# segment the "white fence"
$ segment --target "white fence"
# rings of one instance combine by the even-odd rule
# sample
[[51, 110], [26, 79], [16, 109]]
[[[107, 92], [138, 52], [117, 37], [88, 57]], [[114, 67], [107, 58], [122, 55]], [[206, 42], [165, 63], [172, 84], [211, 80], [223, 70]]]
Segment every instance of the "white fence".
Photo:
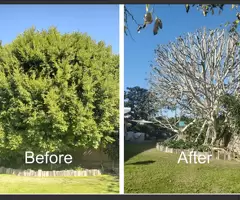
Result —
[[[236, 156], [233, 152], [229, 152], [225, 150], [216, 148], [217, 149], [214, 149], [210, 152], [204, 152], [194, 151], [195, 153], [195, 155], [203, 155], [207, 156], [208, 155], [212, 155], [213, 160], [214, 159], [223, 160], [231, 160], [236, 159], [237, 155]], [[184, 152], [185, 154], [189, 154], [194, 149], [177, 149], [171, 148], [162, 145], [158, 143], [156, 144], [156, 148], [159, 152], [160, 151], [168, 153], [174, 153], [181, 154], [179, 153]]]
[[52, 171], [44, 171], [40, 170], [36, 171], [32, 170], [24, 170], [14, 169], [10, 168], [0, 167], [0, 174], [11, 174], [19, 176], [33, 176], [38, 177], [63, 176], [95, 176], [100, 175], [102, 174], [100, 170], [96, 169], [88, 170], [81, 170], [83, 171], [77, 170], [78, 171], [72, 170]]

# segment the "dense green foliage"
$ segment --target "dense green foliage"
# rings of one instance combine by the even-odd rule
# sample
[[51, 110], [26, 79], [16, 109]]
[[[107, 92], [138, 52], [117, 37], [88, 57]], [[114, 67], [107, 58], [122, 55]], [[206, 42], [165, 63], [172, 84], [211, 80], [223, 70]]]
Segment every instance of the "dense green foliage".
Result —
[[119, 133], [114, 133], [113, 132], [112, 137], [114, 140], [113, 142], [109, 143], [105, 146], [103, 150], [105, 154], [106, 153], [108, 156], [108, 157], [112, 159], [112, 161], [118, 162], [119, 160]]
[[31, 150], [35, 152], [63, 152], [76, 147], [98, 148], [100, 144], [106, 144], [113, 141], [112, 134], [118, 129], [119, 109], [119, 56], [112, 53], [111, 47], [107, 47], [103, 42], [96, 43], [87, 35], [78, 32], [62, 34], [53, 27], [48, 30], [38, 31], [32, 28], [20, 35], [10, 44], [0, 47], [0, 153], [8, 155], [3, 157], [10, 159], [18, 153], [22, 153], [26, 150]]
[[223, 96], [221, 100], [224, 106], [229, 113], [229, 114], [231, 118], [231, 124], [229, 124], [229, 126], [231, 125], [235, 128], [235, 132], [236, 130], [240, 130], [240, 100], [238, 96], [226, 95], [224, 96]]

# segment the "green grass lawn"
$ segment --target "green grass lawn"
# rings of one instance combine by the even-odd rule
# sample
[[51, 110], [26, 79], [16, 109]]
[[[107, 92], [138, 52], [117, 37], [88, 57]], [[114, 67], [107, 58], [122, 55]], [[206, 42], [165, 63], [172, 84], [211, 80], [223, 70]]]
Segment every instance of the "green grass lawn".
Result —
[[155, 148], [155, 144], [125, 144], [125, 193], [240, 193], [240, 163], [232, 161], [213, 160], [208, 164], [187, 164], [183, 163], [177, 164], [179, 156], [178, 154], [165, 153], [157, 151]]
[[4, 175], [0, 174], [0, 193], [59, 193], [119, 193], [119, 185], [118, 178], [108, 175], [93, 176], [85, 177], [24, 177], [12, 175]]

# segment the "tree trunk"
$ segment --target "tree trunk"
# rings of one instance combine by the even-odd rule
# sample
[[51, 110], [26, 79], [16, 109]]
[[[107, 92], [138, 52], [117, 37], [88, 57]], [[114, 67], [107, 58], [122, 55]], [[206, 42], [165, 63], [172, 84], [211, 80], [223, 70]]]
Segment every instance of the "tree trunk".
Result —
[[212, 131], [211, 145], [213, 146], [214, 145], [217, 138], [217, 132], [213, 126]]
[[211, 145], [213, 146], [215, 144], [217, 137], [217, 120], [215, 114], [213, 113], [211, 120], [212, 118], [212, 132]]
[[208, 127], [206, 133], [205, 139], [203, 145], [207, 145], [208, 143], [209, 136], [210, 134], [210, 124], [208, 124]]

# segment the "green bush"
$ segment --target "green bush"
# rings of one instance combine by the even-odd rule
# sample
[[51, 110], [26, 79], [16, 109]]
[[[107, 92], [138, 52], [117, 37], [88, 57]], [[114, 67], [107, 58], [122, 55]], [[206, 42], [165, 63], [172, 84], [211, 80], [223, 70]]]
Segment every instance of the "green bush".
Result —
[[204, 151], [208, 151], [211, 149], [208, 146], [200, 145], [197, 143], [189, 141], [179, 140], [167, 140], [162, 143], [163, 146], [168, 146], [166, 147], [177, 149], [191, 149], [202, 152]]

